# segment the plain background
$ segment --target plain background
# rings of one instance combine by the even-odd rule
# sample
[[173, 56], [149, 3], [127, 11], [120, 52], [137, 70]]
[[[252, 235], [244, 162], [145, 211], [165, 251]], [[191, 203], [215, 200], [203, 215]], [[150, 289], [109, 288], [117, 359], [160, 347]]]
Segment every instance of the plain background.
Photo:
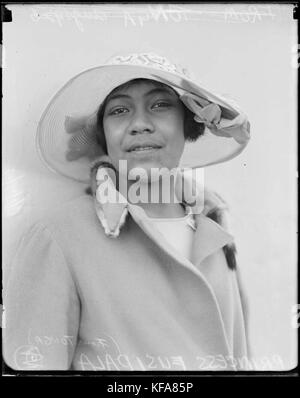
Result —
[[[239, 264], [248, 293], [251, 311], [250, 336], [255, 360], [259, 369], [291, 369], [297, 365], [296, 325], [297, 281], [297, 209], [296, 205], [297, 183], [297, 72], [298, 62], [297, 29], [292, 5], [205, 5], [107, 5], [11, 5], [13, 22], [3, 24], [3, 161], [3, 274], [8, 276], [11, 257], [21, 236], [29, 225], [55, 207], [83, 193], [84, 186], [54, 174], [41, 162], [35, 148], [35, 135], [39, 118], [52, 97], [70, 78], [84, 70], [99, 65], [118, 52], [157, 52], [187, 67], [199, 81], [216, 92], [230, 95], [248, 115], [251, 122], [252, 140], [244, 152], [235, 159], [227, 163], [206, 168], [205, 181], [224, 196], [231, 208], [232, 224], [239, 252]], [[77, 24], [70, 16], [70, 10], [94, 10], [98, 11], [98, 19], [82, 18]]]

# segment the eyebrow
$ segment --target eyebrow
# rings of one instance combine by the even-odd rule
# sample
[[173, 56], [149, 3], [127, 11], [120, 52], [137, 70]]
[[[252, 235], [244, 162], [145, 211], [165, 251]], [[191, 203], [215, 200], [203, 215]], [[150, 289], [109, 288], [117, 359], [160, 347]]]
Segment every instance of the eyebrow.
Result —
[[[152, 89], [143, 95], [145, 96], [143, 97], [149, 96], [155, 94], [159, 94], [161, 93], [168, 94], [172, 95], [173, 93], [167, 89], [165, 88], [163, 88], [157, 87]], [[124, 94], [120, 94], [116, 93], [108, 98], [107, 103], [112, 100], [117, 99], [123, 98], [127, 99], [131, 99], [132, 98], [130, 95]]]

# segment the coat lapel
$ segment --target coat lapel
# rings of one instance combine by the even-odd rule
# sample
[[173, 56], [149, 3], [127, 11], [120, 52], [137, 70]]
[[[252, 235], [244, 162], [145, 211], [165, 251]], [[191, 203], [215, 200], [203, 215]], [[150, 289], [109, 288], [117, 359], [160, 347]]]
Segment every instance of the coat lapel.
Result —
[[192, 247], [192, 256], [190, 261], [179, 253], [166, 239], [149, 219], [144, 212], [139, 206], [129, 204], [128, 209], [132, 217], [150, 238], [164, 251], [175, 259], [179, 263], [193, 272], [199, 276], [199, 266], [204, 259], [234, 240], [233, 236], [217, 223], [204, 215], [203, 214], [195, 215], [196, 225], [196, 230], [194, 235], [194, 239]]
[[192, 263], [197, 266], [207, 257], [223, 247], [234, 240], [234, 237], [223, 228], [219, 224], [202, 214], [195, 215], [196, 223], [196, 228], [192, 250]]

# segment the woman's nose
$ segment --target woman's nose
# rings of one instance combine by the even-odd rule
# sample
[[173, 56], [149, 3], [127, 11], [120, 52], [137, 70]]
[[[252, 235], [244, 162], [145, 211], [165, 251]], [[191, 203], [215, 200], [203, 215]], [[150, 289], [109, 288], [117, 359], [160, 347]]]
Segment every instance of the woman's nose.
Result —
[[132, 136], [133, 135], [141, 133], [153, 133], [155, 129], [150, 117], [147, 114], [145, 110], [136, 110], [133, 117], [132, 118], [129, 128], [129, 132]]

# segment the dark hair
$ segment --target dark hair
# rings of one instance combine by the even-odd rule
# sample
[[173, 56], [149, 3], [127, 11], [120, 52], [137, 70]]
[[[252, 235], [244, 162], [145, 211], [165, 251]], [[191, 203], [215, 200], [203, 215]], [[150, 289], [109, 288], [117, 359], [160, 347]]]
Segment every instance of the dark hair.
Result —
[[[98, 145], [99, 143], [107, 155], [107, 148], [106, 143], [103, 126], [103, 118], [106, 105], [108, 101], [110, 95], [120, 89], [126, 89], [134, 83], [151, 82], [158, 86], [165, 87], [165, 84], [154, 80], [142, 78], [138, 78], [129, 81], [121, 85], [116, 88], [108, 95], [104, 101], [100, 106], [97, 113], [97, 139]], [[204, 134], [205, 126], [203, 123], [199, 123], [194, 120], [194, 113], [191, 111], [183, 104], [184, 114], [184, 136], [187, 141], [195, 141]], [[177, 96], [179, 95], [175, 90], [172, 89]]]

